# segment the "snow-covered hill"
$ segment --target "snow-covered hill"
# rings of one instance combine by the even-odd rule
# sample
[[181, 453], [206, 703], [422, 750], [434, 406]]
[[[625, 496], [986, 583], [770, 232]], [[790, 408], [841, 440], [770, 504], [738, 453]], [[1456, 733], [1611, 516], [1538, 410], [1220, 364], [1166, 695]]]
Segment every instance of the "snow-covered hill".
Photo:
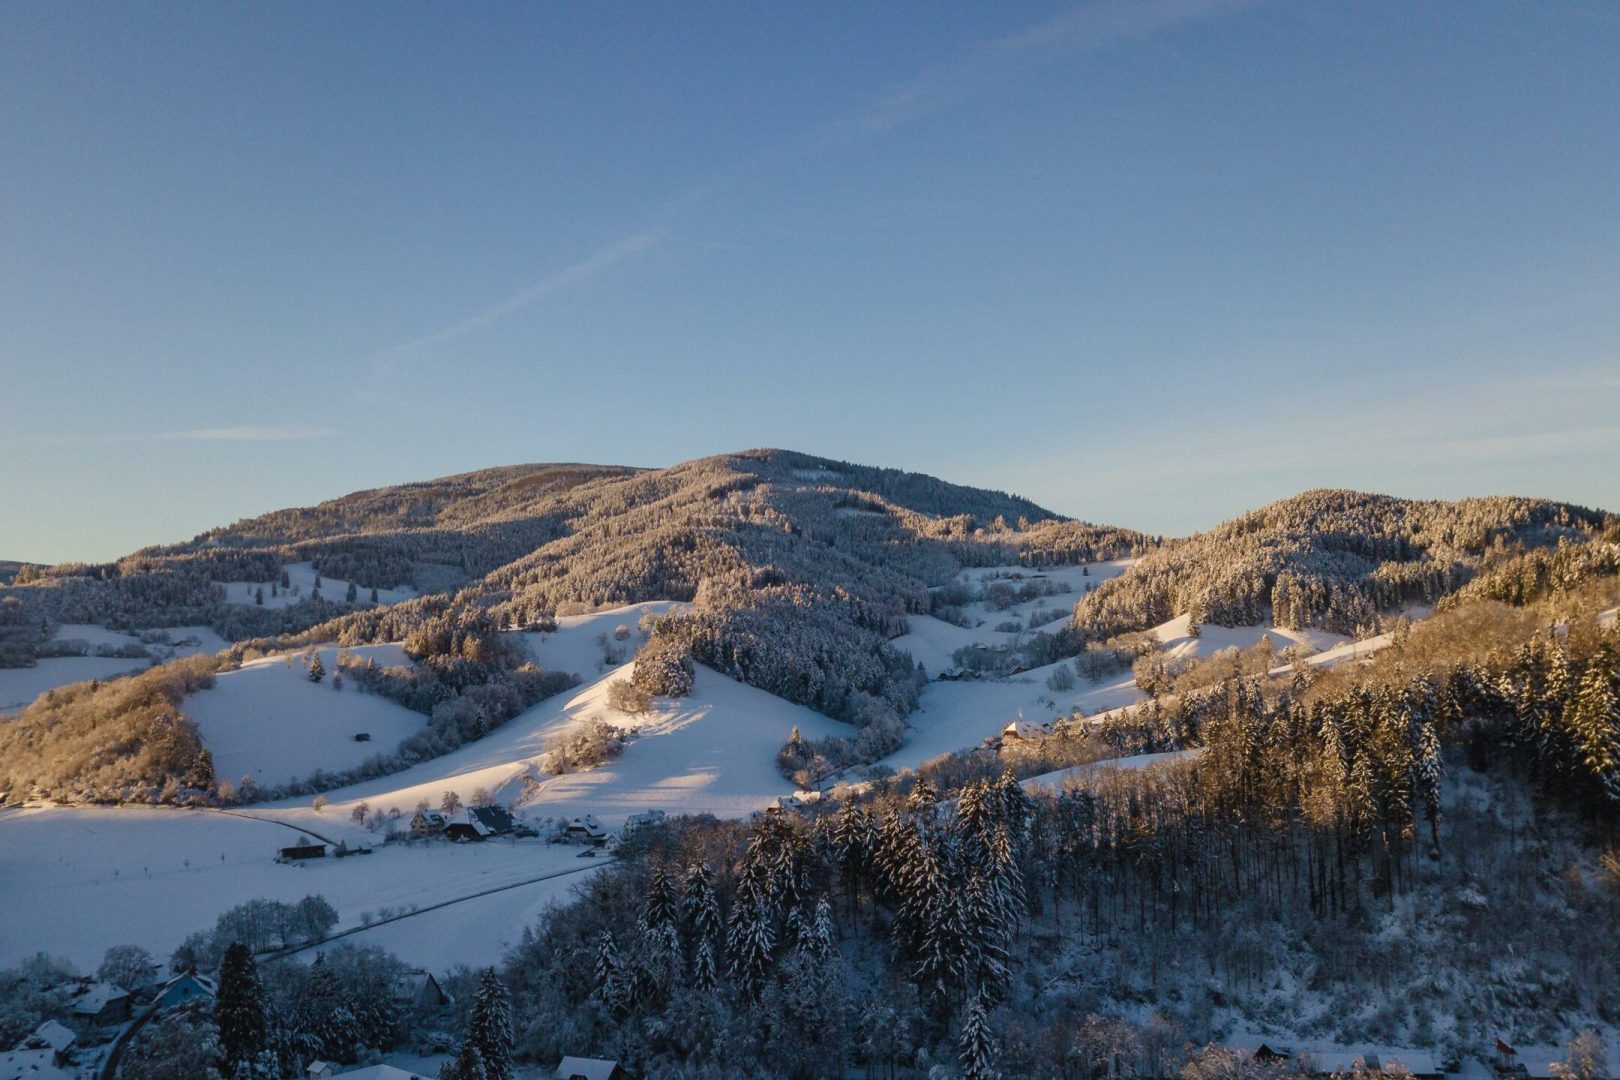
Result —
[[[220, 913], [259, 897], [291, 902], [311, 894], [323, 895], [338, 911], [340, 932], [378, 918], [553, 874], [560, 875], [449, 907], [362, 931], [348, 940], [385, 945], [407, 960], [442, 972], [453, 963], [494, 963], [545, 905], [563, 897], [596, 863], [576, 859], [577, 849], [530, 841], [473, 844], [390, 845], [365, 856], [282, 865], [272, 861], [278, 847], [298, 841], [299, 831], [271, 821], [215, 812], [137, 808], [55, 808], [5, 811], [0, 818], [0, 967], [42, 951], [91, 971], [111, 945], [139, 944], [163, 959], [192, 931], [211, 928]], [[334, 839], [377, 840], [330, 811], [318, 820], [318, 832]]]
[[[310, 680], [303, 654], [289, 654], [248, 662], [240, 670], [219, 674], [213, 687], [187, 697], [183, 709], [196, 723], [206, 748], [212, 753], [216, 774], [237, 783], [249, 775], [261, 788], [305, 779], [318, 770], [341, 772], [355, 767], [378, 753], [387, 753], [426, 724], [426, 717], [385, 698], [364, 692], [351, 681], [338, 691], [330, 674], [338, 671], [338, 647], [330, 646], [316, 650], [328, 676], [318, 683]], [[369, 657], [385, 667], [411, 663], [399, 645], [377, 645], [347, 650], [355, 657]], [[355, 741], [359, 734], [370, 736], [366, 741]]]
[[[287, 587], [282, 587], [279, 580], [259, 582], [215, 582], [225, 593], [225, 601], [229, 603], [277, 609], [298, 604], [310, 598], [315, 592], [318, 577], [321, 596], [330, 601], [341, 602], [345, 600], [349, 584], [346, 580], [318, 575], [311, 562], [295, 562], [284, 565], [283, 570], [287, 577]], [[377, 602], [386, 605], [413, 598], [417, 592], [407, 587], [377, 589]], [[357, 601], [362, 604], [370, 601], [371, 588], [356, 585]]]
[[[272, 805], [277, 817], [310, 823], [366, 800], [374, 809], [410, 811], [422, 799], [437, 807], [446, 791], [455, 791], [465, 803], [480, 787], [502, 802], [515, 801], [532, 816], [567, 816], [589, 812], [611, 824], [643, 809], [737, 817], [759, 809], [795, 789], [774, 767], [774, 756], [795, 725], [809, 739], [850, 731], [847, 726], [698, 666], [693, 694], [680, 699], [656, 699], [649, 712], [632, 717], [607, 706], [608, 685], [629, 673], [610, 671], [572, 692], [542, 702], [475, 743], [399, 773], [326, 792], [327, 810], [317, 817], [304, 798]], [[585, 771], [550, 777], [540, 772], [540, 761], [552, 740], [577, 729], [594, 718], [636, 733], [619, 758]], [[524, 776], [535, 778], [537, 785], [524, 785]]]

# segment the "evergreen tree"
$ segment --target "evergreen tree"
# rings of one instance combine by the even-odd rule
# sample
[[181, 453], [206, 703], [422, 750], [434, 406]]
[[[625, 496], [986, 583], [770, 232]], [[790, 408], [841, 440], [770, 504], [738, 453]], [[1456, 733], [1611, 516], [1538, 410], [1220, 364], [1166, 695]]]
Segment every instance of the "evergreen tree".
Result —
[[712, 993], [718, 985], [718, 975], [712, 939], [708, 937], [700, 938], [694, 954], [691, 980], [693, 989], [704, 994]]
[[255, 602], [257, 606], [264, 606], [264, 594], [263, 587], [259, 586], [255, 591]]
[[713, 871], [704, 863], [698, 862], [691, 865], [687, 871], [681, 913], [685, 928], [698, 942], [715, 939], [722, 929], [721, 915], [715, 891]]
[[771, 914], [765, 900], [756, 897], [749, 901], [739, 897], [733, 908], [728, 944], [730, 953], [729, 973], [744, 1000], [757, 1001], [771, 964], [775, 943]]
[[326, 672], [318, 652], [312, 654], [307, 670], [307, 677], [311, 682], [320, 683], [325, 676]]
[[375, 604], [379, 602], [379, 594], [376, 586], [371, 587], [369, 597], [370, 603]]
[[492, 968], [484, 971], [474, 1002], [464, 1042], [475, 1047], [487, 1080], [512, 1080], [513, 1071], [511, 1060], [512, 1036], [508, 993]]
[[266, 1047], [268, 1031], [266, 1000], [251, 952], [245, 944], [234, 942], [226, 949], [220, 968], [217, 993], [214, 1006], [214, 1019], [218, 1028], [222, 1054], [222, 1072], [231, 1076], [240, 1066], [252, 1063]]
[[440, 1080], [490, 1080], [478, 1045], [470, 1038], [464, 1038], [455, 1057], [440, 1070]]
[[986, 1002], [982, 995], [976, 995], [969, 1006], [963, 1025], [958, 1046], [960, 1063], [962, 1070], [962, 1080], [999, 1080], [999, 1074], [994, 1067], [996, 1048], [994, 1037], [989, 1027]]
[[349, 603], [355, 603], [358, 598], [358, 589], [356, 583], [352, 581], [348, 583], [345, 599]]
[[611, 1011], [617, 1013], [626, 1007], [628, 996], [623, 963], [612, 931], [603, 930], [598, 938], [594, 961], [594, 982], [593, 995]]

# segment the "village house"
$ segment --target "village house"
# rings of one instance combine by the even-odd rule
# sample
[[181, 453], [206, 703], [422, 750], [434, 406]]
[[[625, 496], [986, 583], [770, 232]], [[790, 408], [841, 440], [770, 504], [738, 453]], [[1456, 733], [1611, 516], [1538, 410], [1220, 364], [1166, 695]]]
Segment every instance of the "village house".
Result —
[[194, 1000], [215, 998], [215, 985], [212, 979], [198, 974], [194, 967], [169, 980], [159, 991], [154, 1003], [154, 1009], [167, 1010]]
[[71, 994], [74, 1015], [87, 1023], [99, 1026], [109, 1026], [124, 1022], [131, 1016], [131, 998], [129, 992], [111, 983], [82, 980]]
[[425, 839], [443, 834], [446, 826], [446, 817], [442, 812], [430, 810], [418, 809], [410, 822], [410, 833], [413, 838]]
[[1039, 739], [1048, 733], [1041, 725], [1029, 720], [1019, 719], [1009, 723], [1003, 728], [1001, 737], [1004, 741], [1031, 740]]
[[664, 810], [650, 809], [646, 811], [630, 815], [627, 819], [621, 834], [624, 839], [631, 839], [639, 830], [664, 824], [665, 816]]
[[379, 1064], [336, 1074], [336, 1080], [429, 1080], [431, 1079], [391, 1065]]
[[396, 1003], [407, 1009], [419, 1011], [430, 1011], [446, 1006], [451, 1000], [431, 973], [425, 970], [415, 970], [401, 975], [394, 981], [393, 994]]
[[1388, 1067], [1398, 1067], [1410, 1072], [1416, 1080], [1440, 1080], [1442, 1071], [1431, 1053], [1413, 1049], [1369, 1045], [1301, 1044], [1285, 1044], [1253, 1036], [1238, 1035], [1228, 1040], [1227, 1046], [1248, 1053], [1257, 1061], [1269, 1065], [1284, 1065], [1295, 1063], [1315, 1077], [1330, 1077], [1353, 1072], [1358, 1061], [1368, 1072], [1381, 1073]]
[[57, 1064], [54, 1051], [48, 1046], [0, 1052], [0, 1080], [71, 1080], [70, 1075]]
[[632, 1080], [631, 1076], [615, 1061], [566, 1056], [562, 1059], [553, 1075], [553, 1080]]
[[42, 1022], [35, 1030], [18, 1048], [36, 1048], [42, 1045], [50, 1047], [54, 1053], [58, 1065], [66, 1065], [77, 1042], [77, 1036], [73, 1031], [58, 1021], [53, 1019]]
[[513, 817], [505, 808], [495, 805], [485, 805], [468, 808], [445, 826], [444, 834], [447, 839], [454, 841], [480, 841], [492, 837], [512, 833], [515, 823]]
[[607, 839], [607, 831], [593, 815], [587, 814], [571, 819], [564, 828], [562, 835], [563, 840], [570, 843], [600, 845]]
[[287, 863], [309, 859], [326, 857], [327, 847], [326, 843], [307, 842], [280, 848], [278, 854], [276, 862]]

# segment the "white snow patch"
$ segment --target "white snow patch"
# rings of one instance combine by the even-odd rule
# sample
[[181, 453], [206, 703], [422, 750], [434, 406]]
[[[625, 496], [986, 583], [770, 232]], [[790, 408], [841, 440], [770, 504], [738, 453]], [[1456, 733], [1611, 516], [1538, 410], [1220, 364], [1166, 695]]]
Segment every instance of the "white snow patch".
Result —
[[[103, 809], [49, 808], [0, 813], [0, 965], [8, 965], [39, 951], [66, 958], [83, 970], [93, 970], [108, 946], [138, 943], [162, 960], [192, 931], [210, 929], [221, 912], [257, 897], [292, 902], [310, 894], [322, 894], [339, 912], [339, 929], [361, 925], [363, 914], [420, 907], [582, 865], [577, 849], [535, 841], [386, 845], [365, 856], [280, 865], [272, 860], [278, 848], [298, 841], [299, 832], [274, 822], [211, 812], [138, 808]], [[560, 897], [585, 874], [517, 887], [469, 904], [499, 927], [466, 927], [452, 944], [433, 939], [440, 932], [449, 933], [475, 909], [458, 905], [393, 924], [385, 943], [409, 962], [446, 967], [451, 960], [482, 965], [498, 961], [500, 940], [521, 934], [524, 922], [549, 899]], [[348, 816], [330, 810], [312, 819], [314, 829], [334, 839], [378, 839], [348, 823]], [[364, 944], [385, 930], [380, 926], [349, 939]], [[485, 942], [477, 952], [457, 956], [456, 947]]]
[[[386, 698], [362, 692], [352, 679], [340, 691], [333, 688], [332, 674], [338, 671], [336, 645], [316, 649], [327, 674], [319, 684], [309, 680], [302, 653], [263, 658], [216, 677], [214, 686], [187, 697], [181, 709], [196, 722], [205, 746], [213, 756], [216, 774], [236, 782], [249, 775], [263, 788], [306, 778], [318, 770], [337, 772], [353, 768], [379, 753], [392, 752], [402, 740], [424, 727], [427, 718]], [[369, 656], [385, 666], [410, 663], [398, 644], [350, 648], [354, 656]], [[354, 741], [358, 733], [370, 734], [367, 742]]]
[[106, 679], [121, 675], [145, 670], [151, 662], [141, 659], [90, 657], [65, 657], [41, 659], [32, 668], [0, 668], [0, 711], [18, 710], [28, 705], [45, 692], [74, 683], [94, 679]]
[[[454, 790], [465, 803], [476, 788], [485, 788], [501, 803], [519, 799], [527, 813], [562, 816], [591, 812], [610, 826], [641, 810], [660, 809], [672, 814], [710, 813], [720, 817], [741, 817], [795, 789], [775, 768], [775, 755], [795, 725], [807, 740], [852, 732], [850, 727], [698, 665], [693, 693], [684, 699], [658, 699], [647, 713], [631, 717], [606, 706], [608, 684], [628, 674], [614, 670], [571, 692], [551, 698], [502, 725], [483, 739], [402, 772], [328, 792], [328, 814], [367, 799], [374, 808], [412, 809], [422, 798], [437, 806], [446, 790]], [[540, 774], [540, 763], [549, 742], [594, 718], [637, 732], [620, 757], [588, 770], [556, 776]], [[295, 817], [312, 813], [299, 799], [276, 805]], [[524, 775], [536, 778], [539, 787], [525, 792]]]
[[1071, 692], [1053, 692], [1045, 682], [1058, 665], [1052, 664], [1003, 680], [931, 682], [924, 688], [918, 709], [910, 716], [907, 742], [881, 762], [894, 769], [913, 768], [939, 755], [977, 746], [988, 736], [999, 734], [1007, 723], [1022, 718], [1041, 724], [1068, 716], [1076, 708], [1088, 714], [1133, 704], [1145, 698], [1129, 673], [1092, 686], [1080, 678]]
[[1164, 645], [1169, 657], [1177, 660], [1205, 658], [1227, 648], [1244, 649], [1259, 643], [1264, 638], [1269, 639], [1278, 652], [1296, 644], [1304, 650], [1314, 653], [1335, 648], [1351, 641], [1347, 636], [1313, 628], [1289, 629], [1262, 624], [1237, 627], [1226, 627], [1208, 623], [1201, 624], [1199, 637], [1189, 636], [1189, 617], [1182, 615], [1156, 627], [1151, 631]]
[[1066, 781], [1113, 770], [1138, 770], [1174, 762], [1194, 759], [1203, 753], [1203, 748], [1188, 749], [1136, 755], [1120, 758], [1108, 759], [1058, 770], [1028, 778], [1021, 782], [1027, 791], [1038, 787], [1060, 792]]
[[[283, 568], [288, 577], [289, 588], [282, 589], [279, 574], [274, 582], [215, 582], [225, 593], [225, 602], [249, 606], [257, 606], [256, 590], [263, 589], [263, 607], [273, 610], [288, 607], [310, 598], [315, 588], [316, 573], [310, 561], [286, 564]], [[321, 575], [321, 596], [329, 601], [344, 602], [349, 581]], [[393, 604], [418, 596], [412, 588], [402, 587], [378, 590], [378, 603], [384, 605]], [[370, 587], [357, 585], [357, 601], [362, 604], [369, 603]], [[272, 595], [273, 583], [277, 594]]]
[[[542, 669], [576, 674], [584, 679], [617, 665], [606, 662], [604, 647], [598, 640], [599, 635], [606, 635], [608, 644], [627, 662], [644, 639], [638, 625], [645, 615], [661, 615], [690, 605], [673, 601], [650, 601], [582, 615], [566, 616], [557, 619], [557, 630], [549, 632], [524, 632], [518, 634]], [[620, 625], [628, 630], [628, 637], [620, 642], [613, 636]]]

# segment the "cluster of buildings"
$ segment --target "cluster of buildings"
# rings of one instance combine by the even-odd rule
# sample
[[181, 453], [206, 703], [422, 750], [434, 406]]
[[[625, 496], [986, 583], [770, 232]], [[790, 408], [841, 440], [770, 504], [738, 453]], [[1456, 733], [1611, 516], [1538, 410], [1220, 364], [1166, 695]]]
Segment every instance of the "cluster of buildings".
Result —
[[201, 996], [212, 997], [215, 990], [211, 981], [192, 970], [132, 991], [108, 982], [92, 979], [75, 979], [56, 988], [69, 1004], [68, 1022], [47, 1019], [10, 1051], [0, 1052], [0, 1080], [74, 1080], [86, 1066], [100, 1060], [113, 1040], [113, 1033], [131, 1020], [138, 1004], [144, 1014], [154, 1014]]
[[[1476, 1057], [1442, 1061], [1430, 1052], [1415, 1049], [1364, 1045], [1283, 1042], [1252, 1036], [1237, 1036], [1227, 1041], [1228, 1047], [1245, 1052], [1264, 1065], [1292, 1066], [1294, 1071], [1320, 1077], [1348, 1075], [1358, 1068], [1367, 1073], [1411, 1074], [1417, 1080], [1440, 1080], [1450, 1076], [1461, 1080], [1557, 1080], [1553, 1065], [1564, 1062], [1570, 1052], [1566, 1046], [1522, 1044], [1516, 1047], [1497, 1036], [1489, 1050]], [[1607, 1071], [1608, 1080], [1620, 1080], [1620, 1069], [1611, 1064]]]

